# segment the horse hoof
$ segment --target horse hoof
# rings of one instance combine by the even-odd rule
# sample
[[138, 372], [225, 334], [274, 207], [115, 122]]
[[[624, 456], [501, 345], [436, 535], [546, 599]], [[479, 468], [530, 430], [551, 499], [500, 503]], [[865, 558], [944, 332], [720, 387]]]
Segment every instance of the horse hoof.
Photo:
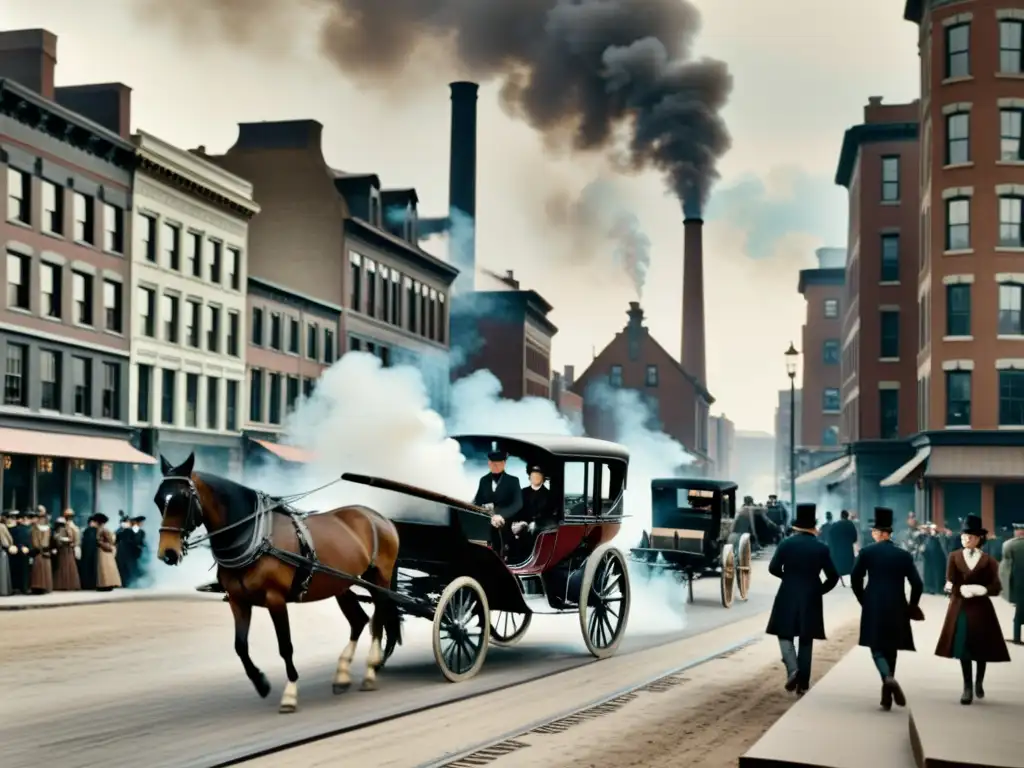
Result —
[[376, 691], [378, 687], [376, 681], [368, 680], [363, 680], [363, 681], [360, 687], [360, 691]]
[[265, 674], [261, 674], [258, 679], [254, 681], [254, 684], [257, 692], [261, 698], [267, 698], [271, 691], [271, 686]]
[[351, 686], [351, 682], [347, 683], [334, 683], [332, 686], [332, 691], [334, 695], [339, 695], [344, 693], [348, 691]]

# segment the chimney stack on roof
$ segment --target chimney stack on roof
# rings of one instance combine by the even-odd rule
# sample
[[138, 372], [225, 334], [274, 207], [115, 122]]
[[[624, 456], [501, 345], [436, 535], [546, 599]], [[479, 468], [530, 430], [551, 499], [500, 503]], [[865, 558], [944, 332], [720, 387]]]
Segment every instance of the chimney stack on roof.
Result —
[[0, 32], [0, 78], [13, 80], [50, 100], [54, 100], [54, 80], [57, 50], [57, 37], [49, 31], [37, 28], [33, 29], [13, 30]]
[[460, 253], [448, 256], [460, 270], [460, 276], [457, 280], [465, 290], [473, 290], [475, 285], [475, 245], [477, 150], [477, 105], [479, 85], [472, 82], [454, 82], [450, 84], [451, 98], [450, 161], [449, 192], [449, 238], [458, 214], [467, 217], [473, 222], [466, 232], [460, 232], [458, 237]]

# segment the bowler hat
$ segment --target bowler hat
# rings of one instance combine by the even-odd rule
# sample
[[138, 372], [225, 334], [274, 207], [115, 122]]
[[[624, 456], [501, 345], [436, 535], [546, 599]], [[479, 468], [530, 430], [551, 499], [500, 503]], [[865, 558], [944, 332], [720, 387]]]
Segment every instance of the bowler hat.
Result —
[[981, 517], [977, 515], [967, 514], [961, 533], [966, 534], [980, 536], [987, 536], [987, 529], [983, 528], [983, 523]]
[[894, 513], [892, 509], [881, 507], [875, 507], [874, 512], [874, 518], [871, 525], [874, 530], [885, 532], [892, 532]]
[[507, 452], [500, 450], [493, 450], [487, 453], [487, 459], [490, 461], [498, 462], [507, 460], [508, 456]]
[[806, 504], [797, 504], [795, 519], [792, 525], [793, 529], [810, 530], [815, 529], [817, 524], [816, 509], [816, 505], [812, 503]]

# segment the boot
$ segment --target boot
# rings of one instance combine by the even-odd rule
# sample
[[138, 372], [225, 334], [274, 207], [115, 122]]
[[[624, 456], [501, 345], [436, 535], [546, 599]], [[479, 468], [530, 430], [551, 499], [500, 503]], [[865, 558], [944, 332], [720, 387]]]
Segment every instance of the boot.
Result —
[[982, 681], [976, 681], [974, 688], [975, 697], [979, 700], [985, 699], [985, 693]]
[[785, 690], [788, 692], [792, 692], [796, 690], [798, 683], [799, 672], [794, 672], [789, 675], [785, 684]]
[[968, 686], [964, 688], [960, 701], [961, 705], [968, 705], [972, 704], [973, 700], [973, 692], [972, 687]]
[[892, 677], [885, 678], [883, 685], [889, 692], [890, 696], [897, 706], [902, 707], [906, 707], [906, 698], [898, 682]]
[[892, 691], [887, 684], [883, 683], [880, 705], [884, 711], [890, 711], [893, 704], [893, 698]]

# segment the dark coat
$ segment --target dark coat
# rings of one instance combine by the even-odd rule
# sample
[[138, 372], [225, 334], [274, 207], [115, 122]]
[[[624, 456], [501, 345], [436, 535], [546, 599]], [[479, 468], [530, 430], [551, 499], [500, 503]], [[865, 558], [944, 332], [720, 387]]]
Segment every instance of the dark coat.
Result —
[[[822, 597], [836, 586], [840, 578], [833, 564], [827, 547], [811, 534], [797, 532], [778, 546], [769, 565], [769, 572], [782, 581], [774, 601], [766, 632], [781, 638], [825, 639]], [[821, 572], [825, 573], [825, 582], [821, 581]]]
[[843, 576], [848, 575], [852, 572], [855, 558], [854, 549], [859, 540], [859, 534], [856, 524], [849, 520], [841, 520], [835, 522], [829, 532], [828, 547], [831, 554], [832, 561], [838, 573]]
[[93, 590], [97, 588], [98, 559], [97, 529], [90, 525], [83, 532], [81, 546], [81, 557], [79, 561], [79, 571], [81, 587], [84, 590]]
[[[912, 556], [888, 540], [866, 546], [857, 557], [851, 575], [851, 588], [862, 607], [859, 645], [886, 652], [915, 650], [909, 612], [918, 606], [923, 590], [923, 583]], [[908, 581], [911, 588], [909, 603], [905, 593], [905, 585]], [[865, 575], [868, 580], [866, 589], [864, 585]]]
[[835, 521], [830, 521], [823, 524], [819, 529], [818, 536], [820, 540], [827, 544], [829, 543], [829, 538], [831, 530], [835, 526]]
[[945, 581], [945, 571], [947, 556], [943, 539], [938, 535], [930, 535], [926, 537], [922, 556], [925, 591], [929, 594], [941, 594]]
[[131, 586], [134, 579], [134, 565], [135, 533], [129, 528], [121, 527], [115, 535], [116, 551], [116, 562], [122, 584], [126, 587]]
[[1004, 596], [1011, 604], [1018, 605], [1024, 604], [1024, 538], [1014, 538], [1004, 542], [1002, 559], [1000, 565], [1000, 579], [1004, 592]]
[[514, 517], [522, 509], [523, 503], [522, 495], [518, 481], [510, 475], [503, 473], [499, 476], [497, 486], [492, 491], [493, 475], [488, 473], [480, 479], [473, 503], [480, 506], [487, 504], [494, 504], [493, 512], [508, 520]]
[[[947, 567], [947, 579], [952, 585], [946, 616], [936, 648], [935, 655], [954, 659], [957, 624], [961, 611], [966, 619], [967, 650], [972, 660], [990, 662], [1009, 662], [1010, 657], [991, 598], [999, 596], [1001, 589], [996, 560], [983, 552], [973, 571], [968, 567], [962, 549], [950, 554]], [[965, 584], [982, 585], [989, 591], [985, 596], [965, 598], [961, 595], [960, 587]]]
[[553, 510], [550, 490], [543, 485], [535, 490], [531, 486], [521, 489], [522, 509], [514, 515], [510, 522], [516, 522], [535, 523], [538, 528], [553, 519]]

